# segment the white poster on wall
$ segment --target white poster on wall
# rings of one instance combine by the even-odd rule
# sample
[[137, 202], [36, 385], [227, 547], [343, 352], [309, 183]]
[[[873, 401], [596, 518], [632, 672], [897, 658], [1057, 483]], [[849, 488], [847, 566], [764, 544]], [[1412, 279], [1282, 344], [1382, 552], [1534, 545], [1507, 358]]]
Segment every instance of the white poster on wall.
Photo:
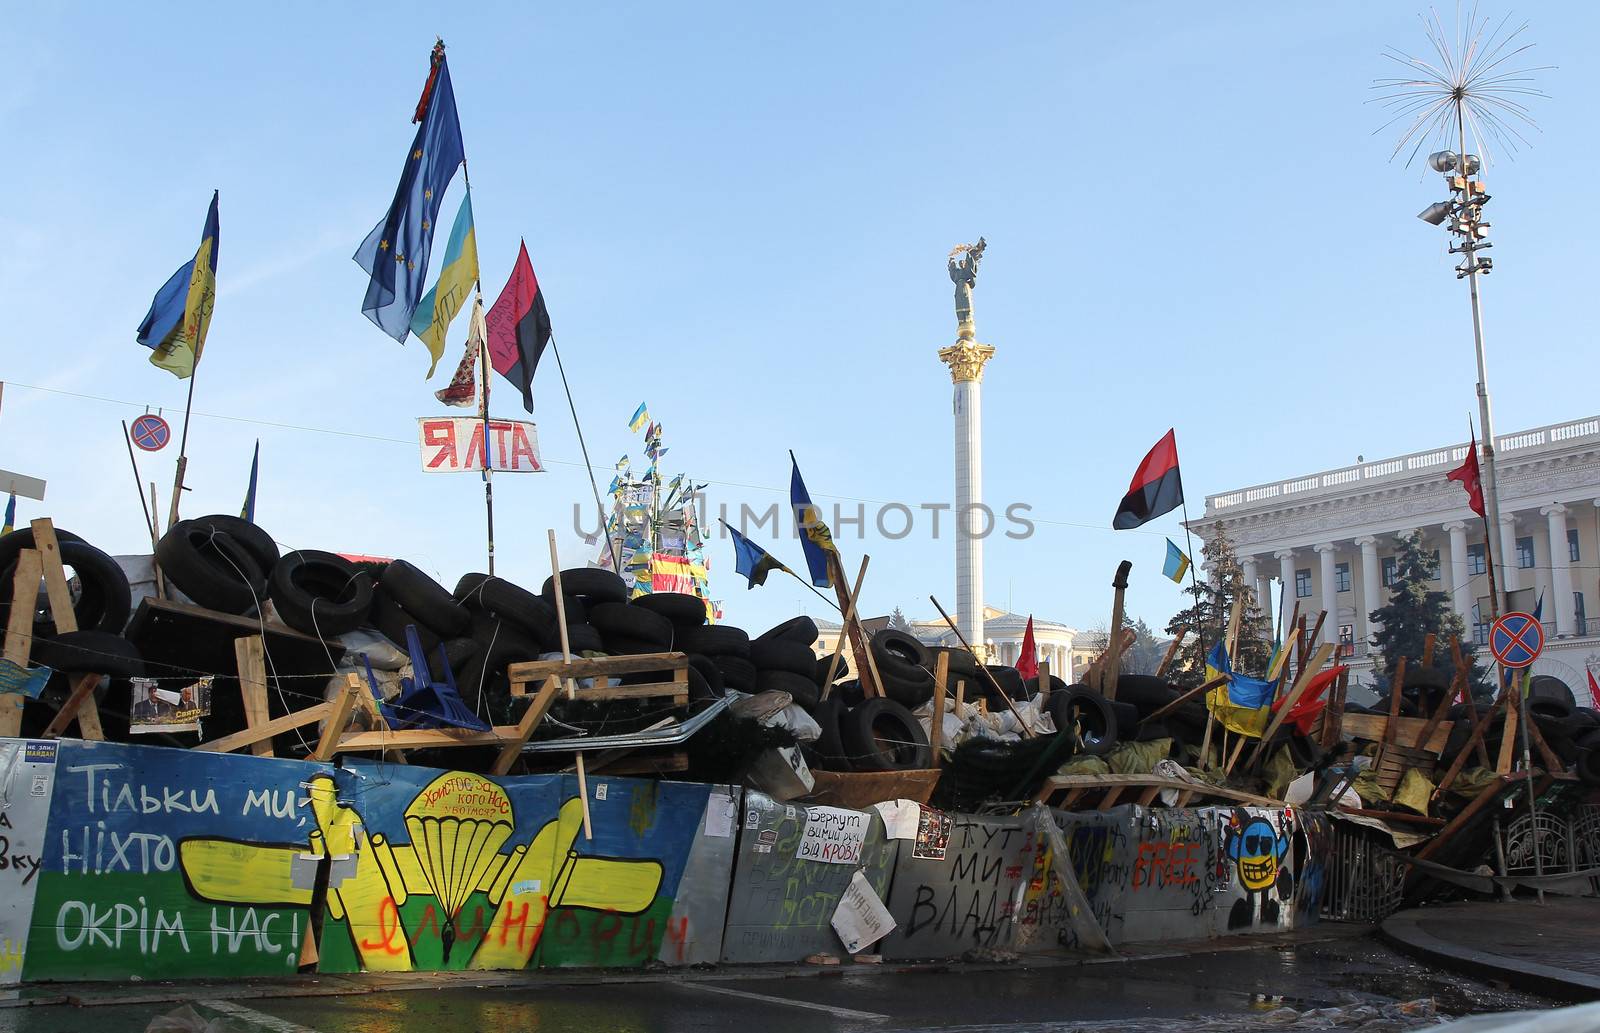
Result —
[[877, 895], [863, 872], [857, 871], [843, 894], [830, 922], [849, 953], [854, 954], [876, 942], [896, 927], [896, 921]]
[[823, 806], [812, 806], [805, 809], [806, 821], [796, 857], [801, 860], [841, 864], [859, 864], [871, 816], [863, 812]]
[[0, 741], [0, 855], [5, 861], [0, 867], [0, 984], [20, 983], [25, 959], [28, 932], [44, 851], [44, 839], [54, 780], [57, 744], [52, 741], [9, 739]]

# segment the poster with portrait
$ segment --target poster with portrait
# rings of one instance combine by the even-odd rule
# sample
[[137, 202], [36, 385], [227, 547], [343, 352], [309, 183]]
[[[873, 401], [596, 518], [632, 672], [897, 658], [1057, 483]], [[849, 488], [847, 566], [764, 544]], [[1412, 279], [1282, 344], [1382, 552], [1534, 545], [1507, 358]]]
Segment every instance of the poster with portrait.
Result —
[[198, 732], [200, 719], [210, 714], [213, 679], [208, 676], [197, 681], [176, 686], [167, 685], [150, 678], [131, 678], [132, 700], [130, 712], [130, 734]]

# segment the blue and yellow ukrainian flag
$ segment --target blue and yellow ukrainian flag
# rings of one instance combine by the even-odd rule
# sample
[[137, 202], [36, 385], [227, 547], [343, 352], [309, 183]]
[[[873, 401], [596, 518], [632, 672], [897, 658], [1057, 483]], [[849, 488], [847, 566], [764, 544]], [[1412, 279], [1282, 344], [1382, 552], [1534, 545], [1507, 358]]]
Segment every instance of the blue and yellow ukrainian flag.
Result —
[[1271, 717], [1270, 707], [1275, 695], [1275, 682], [1245, 676], [1232, 672], [1229, 658], [1223, 644], [1219, 642], [1212, 649], [1206, 660], [1206, 672], [1207, 682], [1226, 675], [1226, 684], [1210, 690], [1207, 695], [1207, 705], [1212, 714], [1229, 730], [1243, 735], [1259, 737], [1264, 731]]
[[10, 534], [15, 528], [16, 502], [16, 495], [13, 491], [9, 496], [8, 502], [5, 509], [3, 528], [0, 528], [0, 536]]
[[469, 292], [479, 277], [479, 266], [471, 204], [469, 195], [462, 202], [449, 237], [439, 277], [434, 286], [423, 295], [412, 315], [410, 330], [427, 346], [433, 361], [427, 375], [430, 379], [445, 350], [446, 333], [453, 318], [464, 305]]
[[202, 352], [214, 305], [219, 241], [218, 192], [214, 192], [199, 247], [193, 259], [177, 270], [158, 292], [138, 329], [137, 342], [152, 349], [151, 362], [182, 379], [191, 377]]
[[630, 431], [636, 432], [649, 421], [649, 415], [646, 403], [642, 402], [630, 419], [628, 426]]
[[255, 516], [259, 463], [259, 439], [256, 440], [245, 499], [239, 517], [254, 524]]
[[1180, 585], [1190, 565], [1190, 559], [1169, 537], [1166, 541], [1167, 549], [1163, 570], [1163, 575]]
[[820, 512], [812, 502], [799, 470], [797, 462], [791, 450], [792, 471], [791, 484], [791, 505], [797, 530], [803, 532], [801, 540], [813, 586], [820, 588], [833, 587], [832, 575], [827, 560], [827, 553], [838, 554], [828, 526], [821, 520]]

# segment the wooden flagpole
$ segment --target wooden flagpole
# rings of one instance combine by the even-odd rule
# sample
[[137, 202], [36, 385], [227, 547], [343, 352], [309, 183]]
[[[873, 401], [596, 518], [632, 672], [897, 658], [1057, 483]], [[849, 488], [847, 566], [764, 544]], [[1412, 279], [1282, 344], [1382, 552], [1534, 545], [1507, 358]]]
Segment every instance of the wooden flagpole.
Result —
[[200, 355], [196, 352], [190, 371], [180, 442], [180, 450], [177, 462], [174, 487], [170, 505], [167, 525], [169, 529], [179, 521], [179, 512], [186, 472], [187, 458], [186, 453], [187, 433], [191, 414], [195, 380], [197, 373]]

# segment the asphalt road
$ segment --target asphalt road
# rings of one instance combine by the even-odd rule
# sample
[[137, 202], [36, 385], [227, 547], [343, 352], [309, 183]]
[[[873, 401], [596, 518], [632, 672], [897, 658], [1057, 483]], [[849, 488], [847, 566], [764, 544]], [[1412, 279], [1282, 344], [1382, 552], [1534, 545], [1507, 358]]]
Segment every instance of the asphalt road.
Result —
[[[1423, 1028], [1445, 1016], [1543, 1006], [1545, 1002], [1423, 967], [1369, 940], [1344, 940], [1294, 946], [1081, 966], [901, 973], [859, 968], [800, 978], [771, 978], [749, 973], [648, 974], [640, 982], [399, 991], [331, 996], [202, 998], [192, 1003], [198, 1016], [234, 1033], [477, 1033], [899, 1033], [936, 1029], [954, 1033], [1063, 1033], [1097, 1030], [1129, 1033], [1347, 1029], [1373, 1033]], [[0, 1033], [138, 1033], [177, 1006], [169, 1001], [143, 1004], [47, 1005], [0, 1009]], [[1435, 1003], [1402, 1015], [1399, 1003], [1426, 999]]]

